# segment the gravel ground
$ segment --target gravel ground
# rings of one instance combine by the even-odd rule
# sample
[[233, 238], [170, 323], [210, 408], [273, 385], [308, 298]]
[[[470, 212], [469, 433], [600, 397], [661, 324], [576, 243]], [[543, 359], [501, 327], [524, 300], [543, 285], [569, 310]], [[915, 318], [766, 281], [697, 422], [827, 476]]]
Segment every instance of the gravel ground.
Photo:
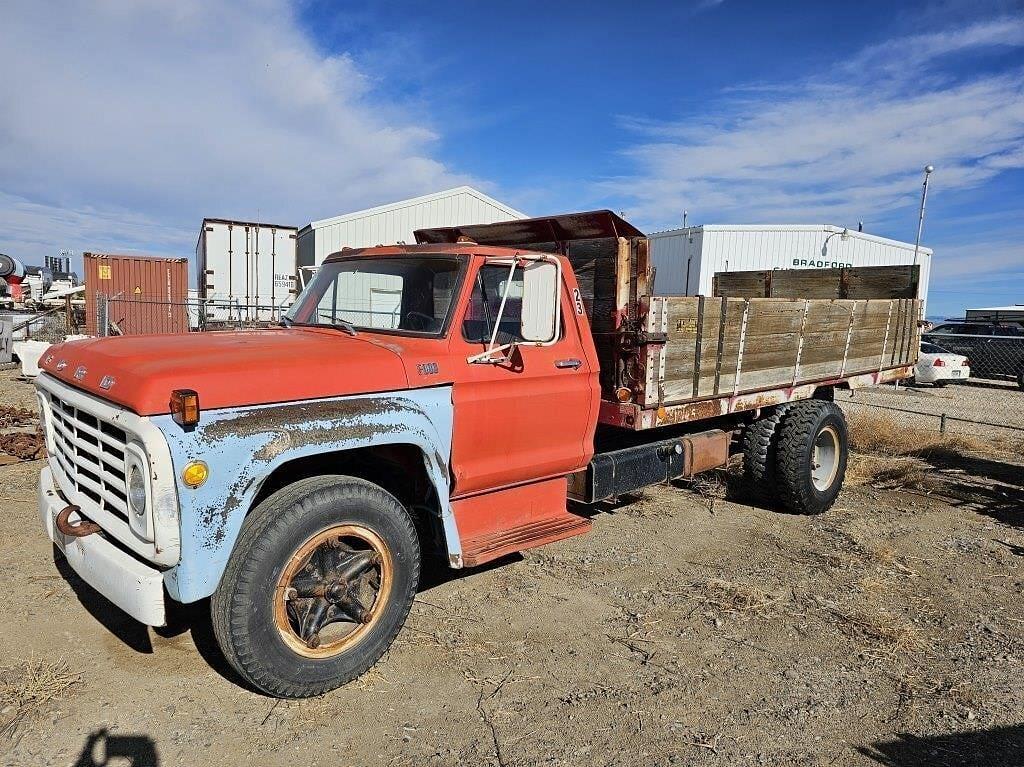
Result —
[[[155, 632], [131, 621], [69, 573], [41, 532], [33, 496], [41, 460], [0, 466], [0, 494], [6, 527], [0, 564], [0, 764], [105, 764], [104, 755], [127, 754], [137, 764], [386, 765], [665, 765], [1024, 765], [1024, 522], [1021, 466], [979, 456], [952, 466], [945, 457], [926, 492], [849, 485], [830, 514], [804, 519], [757, 507], [724, 471], [692, 486], [669, 486], [593, 511], [593, 532], [468, 572], [429, 574], [403, 633], [383, 660], [359, 681], [319, 699], [297, 702], [272, 701], [240, 686], [214, 647], [204, 604], [185, 612], [177, 628]], [[0, 372], [0, 403], [34, 407], [30, 387]]]

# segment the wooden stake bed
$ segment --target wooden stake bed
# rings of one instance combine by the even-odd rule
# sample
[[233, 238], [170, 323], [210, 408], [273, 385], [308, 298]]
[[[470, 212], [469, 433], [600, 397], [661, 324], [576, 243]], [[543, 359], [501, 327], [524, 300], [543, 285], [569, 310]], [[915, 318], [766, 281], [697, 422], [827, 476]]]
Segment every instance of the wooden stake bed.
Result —
[[917, 298], [918, 267], [882, 267], [725, 273], [715, 276], [717, 296], [657, 296], [648, 240], [640, 231], [608, 210], [490, 224], [417, 231], [417, 242], [454, 242], [463, 235], [478, 243], [562, 254], [569, 259], [578, 280], [599, 359], [602, 400], [599, 422], [635, 431], [700, 420], [811, 397], [822, 386], [862, 387], [911, 377], [919, 352], [921, 303]]
[[634, 391], [632, 403], [609, 402], [602, 408], [601, 422], [638, 429], [702, 419], [812, 396], [817, 386], [842, 384], [854, 388], [909, 377], [918, 355], [920, 302], [914, 299], [865, 300], [651, 297], [636, 361], [636, 382], [623, 382]]

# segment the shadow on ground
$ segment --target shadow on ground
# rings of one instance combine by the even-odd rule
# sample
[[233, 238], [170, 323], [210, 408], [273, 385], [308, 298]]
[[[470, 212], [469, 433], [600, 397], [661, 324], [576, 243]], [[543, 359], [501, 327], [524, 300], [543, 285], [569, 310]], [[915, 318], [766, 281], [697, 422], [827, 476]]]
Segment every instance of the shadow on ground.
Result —
[[1006, 525], [1020, 528], [1024, 526], [1024, 466], [1003, 461], [943, 450], [932, 450], [923, 459], [931, 466], [939, 471], [942, 482], [938, 492], [956, 506], [966, 507]]
[[910, 734], [900, 734], [893, 740], [879, 741], [869, 746], [858, 747], [858, 751], [878, 763], [892, 767], [1019, 767], [1024, 764], [1024, 726], [1017, 725], [984, 730], [929, 737], [921, 737]]
[[104, 767], [108, 765], [115, 765], [127, 767], [158, 767], [159, 760], [155, 741], [148, 736], [139, 734], [123, 735], [113, 735], [105, 728], [92, 732], [87, 739], [78, 757], [74, 763], [74, 767]]

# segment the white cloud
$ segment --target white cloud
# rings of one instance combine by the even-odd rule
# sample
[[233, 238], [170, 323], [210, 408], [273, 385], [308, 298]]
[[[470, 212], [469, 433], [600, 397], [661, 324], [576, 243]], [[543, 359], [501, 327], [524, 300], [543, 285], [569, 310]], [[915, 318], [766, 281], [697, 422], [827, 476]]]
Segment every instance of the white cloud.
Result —
[[636, 169], [630, 176], [605, 181], [599, 186], [604, 193], [629, 199], [630, 214], [654, 226], [674, 225], [684, 208], [725, 219], [851, 221], [876, 218], [917, 201], [922, 166], [936, 164], [935, 186], [943, 191], [976, 187], [1007, 169], [1024, 167], [1024, 73], [1019, 69], [955, 80], [945, 66], [951, 57], [1024, 45], [1024, 20], [998, 19], [953, 31], [908, 37], [868, 48], [831, 72], [783, 87], [755, 87], [722, 103], [716, 121], [657, 123], [632, 116], [623, 122], [644, 138], [625, 152]]
[[315, 48], [285, 0], [179, 0], [173, 3], [112, 0], [54, 5], [26, 0], [5, 5], [0, 34], [0, 188], [0, 246], [41, 261], [41, 250], [96, 247], [97, 238], [116, 246], [118, 238], [133, 240], [132, 246], [188, 254], [202, 216], [253, 217], [299, 225], [337, 212], [467, 182], [432, 157], [436, 140], [427, 115], [405, 111], [402, 104], [379, 97], [371, 78], [348, 55], [326, 55]]

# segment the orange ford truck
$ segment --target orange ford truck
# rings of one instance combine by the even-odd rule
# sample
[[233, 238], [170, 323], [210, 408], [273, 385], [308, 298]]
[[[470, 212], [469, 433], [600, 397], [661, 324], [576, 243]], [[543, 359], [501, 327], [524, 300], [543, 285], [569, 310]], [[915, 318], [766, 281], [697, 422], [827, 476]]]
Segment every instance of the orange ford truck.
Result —
[[418, 244], [343, 250], [328, 257], [276, 329], [79, 340], [46, 351], [37, 385], [49, 460], [41, 475], [39, 503], [45, 529], [72, 568], [97, 590], [144, 625], [163, 626], [171, 605], [209, 599], [214, 632], [227, 660], [253, 686], [275, 697], [319, 695], [364, 673], [386, 650], [406, 620], [425, 558], [438, 556], [452, 568], [468, 567], [587, 531], [592, 522], [568, 511], [568, 499], [588, 504], [723, 465], [732, 452], [743, 452], [746, 474], [762, 497], [796, 513], [820, 513], [834, 502], [845, 473], [847, 430], [834, 391], [908, 377], [917, 355], [920, 302], [913, 298], [664, 297], [655, 295], [645, 236], [608, 210], [491, 225], [417, 231]]

